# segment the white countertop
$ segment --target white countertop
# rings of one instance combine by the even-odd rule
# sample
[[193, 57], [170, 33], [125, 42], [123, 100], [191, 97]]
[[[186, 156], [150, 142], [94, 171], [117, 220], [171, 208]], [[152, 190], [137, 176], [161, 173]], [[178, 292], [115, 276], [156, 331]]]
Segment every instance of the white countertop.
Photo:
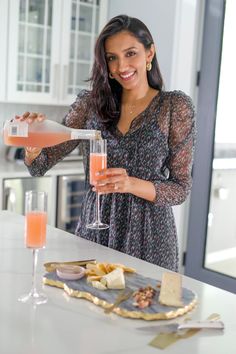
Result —
[[[22, 161], [18, 162], [9, 162], [1, 158], [0, 163], [0, 178], [9, 178], [28, 177], [30, 176], [29, 172], [27, 168]], [[84, 173], [83, 164], [81, 160], [77, 160], [79, 161], [64, 161], [60, 162], [47, 172], [45, 175], [46, 176], [62, 175], [79, 174]]]
[[[0, 354], [47, 354], [51, 353], [64, 354], [145, 354], [163, 352], [162, 350], [152, 348], [147, 344], [154, 338], [153, 334], [137, 331], [137, 327], [150, 325], [150, 321], [126, 319], [114, 314], [106, 315], [103, 309], [86, 300], [71, 298], [65, 294], [63, 290], [48, 286], [44, 286], [44, 291], [48, 297], [48, 303], [34, 308], [28, 304], [23, 304], [17, 301], [18, 297], [30, 289], [31, 283], [32, 254], [30, 250], [24, 248], [23, 240], [24, 220], [22, 216], [1, 210], [0, 215], [1, 234], [0, 241], [0, 257], [1, 261], [0, 272], [1, 285], [0, 298]], [[212, 313], [218, 312], [225, 324], [225, 329], [223, 333], [216, 330], [212, 331], [201, 331], [190, 338], [179, 341], [165, 350], [166, 353], [184, 354], [182, 353], [207, 354], [211, 353], [218, 354], [235, 354], [236, 312], [236, 295], [183, 276], [183, 286], [195, 291], [198, 297], [198, 307], [189, 315], [194, 319], [204, 319]], [[160, 280], [163, 269], [151, 264], [69, 234], [56, 228], [48, 227], [46, 248], [40, 252], [38, 268], [38, 285], [40, 289], [43, 272], [43, 263], [49, 261], [59, 261], [95, 258], [99, 261], [118, 262], [136, 268], [137, 272], [155, 279]]]

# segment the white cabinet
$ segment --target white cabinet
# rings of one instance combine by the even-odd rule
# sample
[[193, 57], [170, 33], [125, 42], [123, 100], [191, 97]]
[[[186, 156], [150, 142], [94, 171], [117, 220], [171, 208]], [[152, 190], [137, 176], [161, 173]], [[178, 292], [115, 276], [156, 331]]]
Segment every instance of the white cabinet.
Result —
[[0, 0], [0, 54], [0, 102], [6, 100], [6, 78], [7, 58], [7, 54], [6, 56], [7, 50], [7, 22], [8, 4], [8, 0]]
[[58, 104], [65, 105], [70, 104], [81, 89], [89, 85], [84, 81], [89, 78], [92, 66], [94, 45], [98, 33], [106, 21], [107, 0], [9, 0], [9, 36], [7, 86], [7, 102], [15, 102], [45, 104]]

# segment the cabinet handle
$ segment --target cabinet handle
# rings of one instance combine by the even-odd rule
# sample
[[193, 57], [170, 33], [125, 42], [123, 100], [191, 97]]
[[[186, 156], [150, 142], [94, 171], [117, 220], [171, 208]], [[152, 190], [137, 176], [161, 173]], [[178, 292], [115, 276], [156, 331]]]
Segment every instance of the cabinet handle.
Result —
[[3, 200], [3, 210], [7, 210], [8, 203], [10, 192], [10, 187], [9, 189], [8, 187], [4, 189]]
[[6, 210], [14, 212], [16, 211], [16, 194], [13, 188], [9, 188], [9, 187], [5, 189], [4, 194], [4, 207], [3, 205], [4, 210]]
[[69, 181], [67, 179], [63, 179], [62, 183], [61, 194], [61, 198], [60, 203], [61, 201], [60, 214], [60, 220], [63, 224], [69, 222], [70, 220], [67, 210], [68, 210], [68, 207], [66, 207], [67, 203], [67, 199], [68, 185]]
[[62, 90], [62, 98], [63, 100], [66, 99], [68, 87], [68, 65], [64, 65], [63, 68], [63, 78], [62, 83], [63, 81]]
[[58, 78], [59, 72], [59, 64], [55, 64], [53, 68], [53, 93], [52, 91], [53, 98], [57, 98], [58, 94], [59, 80], [59, 76]]

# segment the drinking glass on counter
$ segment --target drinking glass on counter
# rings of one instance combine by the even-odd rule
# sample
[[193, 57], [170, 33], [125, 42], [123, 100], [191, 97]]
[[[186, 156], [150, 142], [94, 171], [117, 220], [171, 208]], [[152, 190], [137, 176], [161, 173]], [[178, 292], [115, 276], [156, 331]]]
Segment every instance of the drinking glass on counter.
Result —
[[[107, 168], [107, 141], [104, 139], [98, 139], [94, 140], [90, 140], [90, 184], [94, 186], [94, 182], [104, 179], [106, 177], [97, 175], [97, 172]], [[95, 220], [92, 224], [88, 224], [86, 228], [93, 229], [105, 229], [109, 228], [109, 225], [102, 223], [100, 217], [100, 193], [96, 192], [96, 201], [95, 216]]]
[[38, 256], [38, 251], [45, 247], [46, 239], [47, 210], [47, 196], [46, 192], [40, 191], [27, 191], [25, 194], [25, 246], [33, 251], [32, 279], [32, 287], [29, 293], [21, 296], [18, 301], [25, 302], [30, 302], [34, 304], [41, 304], [47, 302], [47, 298], [45, 294], [39, 293], [36, 288], [36, 272]]

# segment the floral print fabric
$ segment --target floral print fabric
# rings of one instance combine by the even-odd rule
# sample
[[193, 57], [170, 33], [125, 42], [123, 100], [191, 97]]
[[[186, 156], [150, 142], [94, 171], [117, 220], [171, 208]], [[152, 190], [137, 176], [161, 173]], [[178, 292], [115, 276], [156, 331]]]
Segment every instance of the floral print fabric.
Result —
[[153, 203], [128, 193], [117, 193], [101, 195], [101, 220], [110, 225], [109, 229], [99, 231], [87, 229], [85, 225], [93, 221], [95, 213], [95, 194], [89, 185], [89, 141], [71, 141], [52, 147], [43, 149], [38, 158], [28, 167], [31, 174], [35, 176], [43, 175], [50, 168], [64, 157], [81, 142], [83, 150], [86, 179], [88, 189], [84, 200], [82, 214], [75, 233], [82, 237], [174, 271], [178, 271], [178, 243], [172, 206], [180, 204], [185, 200], [191, 189], [191, 174], [195, 135], [195, 126], [194, 111], [191, 99], [181, 91], [161, 92], [154, 97], [147, 108], [133, 120], [128, 132], [124, 136], [115, 126], [108, 130], [102, 124], [92, 109], [89, 91], [81, 91], [64, 120], [65, 125], [74, 128], [96, 129], [101, 130], [103, 139], [107, 139], [108, 167], [121, 167], [126, 169], [129, 176], [134, 176], [141, 179], [153, 182], [156, 190], [156, 197]]

